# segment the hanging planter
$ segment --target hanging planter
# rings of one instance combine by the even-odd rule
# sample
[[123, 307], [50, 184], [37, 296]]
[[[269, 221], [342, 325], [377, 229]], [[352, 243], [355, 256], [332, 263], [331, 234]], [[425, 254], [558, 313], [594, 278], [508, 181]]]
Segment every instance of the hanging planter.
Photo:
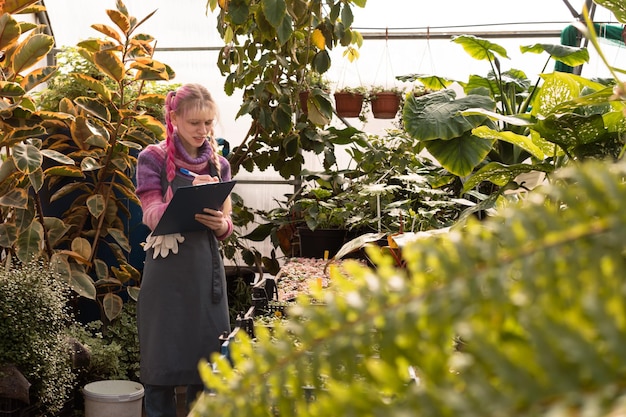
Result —
[[360, 92], [352, 90], [343, 90], [334, 92], [335, 104], [335, 108], [338, 116], [343, 117], [358, 117], [361, 113], [365, 95]]
[[394, 91], [383, 91], [379, 92], [371, 93], [370, 101], [371, 109], [374, 118], [383, 119], [391, 119], [395, 118], [400, 106], [401, 100], [401, 93]]

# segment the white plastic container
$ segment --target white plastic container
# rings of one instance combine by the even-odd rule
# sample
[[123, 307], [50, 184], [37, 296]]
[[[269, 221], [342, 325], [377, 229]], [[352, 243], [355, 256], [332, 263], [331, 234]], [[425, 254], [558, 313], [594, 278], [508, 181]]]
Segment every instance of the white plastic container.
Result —
[[133, 381], [121, 380], [107, 380], [89, 383], [85, 385], [83, 389], [84, 402], [85, 406], [85, 417], [142, 417], [142, 399], [144, 395], [144, 389], [142, 384]]

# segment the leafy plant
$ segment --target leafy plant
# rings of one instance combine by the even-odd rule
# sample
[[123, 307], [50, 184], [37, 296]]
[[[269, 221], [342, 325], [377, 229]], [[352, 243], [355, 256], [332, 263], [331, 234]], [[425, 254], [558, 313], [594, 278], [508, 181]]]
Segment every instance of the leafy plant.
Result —
[[[520, 174], [532, 171], [550, 172], [568, 162], [592, 158], [618, 157], [624, 144], [618, 133], [623, 119], [621, 103], [611, 100], [611, 87], [568, 73], [544, 73], [533, 85], [523, 72], [514, 69], [502, 71], [500, 58], [508, 58], [506, 50], [499, 45], [473, 36], [462, 35], [452, 39], [474, 58], [487, 61], [492, 69], [486, 77], [472, 75], [467, 82], [461, 83], [467, 96], [458, 99], [453, 90], [440, 88], [448, 85], [448, 81], [438, 77], [407, 76], [404, 80], [424, 80], [426, 87], [440, 90], [423, 96], [409, 95], [403, 110], [403, 121], [408, 133], [420, 141], [442, 166], [459, 177], [467, 177], [463, 190], [469, 191], [488, 181], [493, 185], [487, 194], [518, 187], [514, 180]], [[547, 52], [549, 56], [546, 66], [553, 59], [571, 66], [580, 65], [588, 60], [588, 50], [558, 45], [537, 44], [521, 47], [522, 52], [539, 53]]]
[[31, 394], [35, 401], [39, 401], [44, 410], [54, 413], [62, 408], [65, 402], [73, 392], [75, 377], [72, 367], [66, 329], [72, 317], [68, 307], [70, 289], [49, 266], [40, 261], [34, 260], [26, 264], [4, 265], [0, 268], [0, 344], [0, 365], [14, 364], [31, 384]]
[[334, 150], [338, 137], [317, 128], [328, 123], [332, 116], [333, 107], [328, 96], [319, 92], [308, 97], [308, 113], [299, 112], [299, 92], [303, 90], [308, 74], [324, 74], [331, 65], [329, 50], [341, 45], [349, 56], [358, 55], [355, 47], [363, 43], [360, 34], [352, 29], [354, 6], [365, 7], [365, 0], [283, 0], [279, 1], [257, 0], [228, 1], [206, 0], [210, 10], [219, 12], [217, 28], [225, 42], [218, 59], [220, 70], [226, 77], [225, 90], [230, 96], [237, 88], [242, 90], [243, 100], [238, 116], [250, 115], [252, 122], [245, 139], [234, 150], [229, 159], [234, 174], [241, 168], [251, 171], [255, 168], [262, 170], [272, 167], [284, 178], [289, 179], [300, 175], [304, 161], [303, 153], [308, 151], [323, 155], [325, 168], [335, 165]]
[[625, 335], [622, 318], [626, 310], [624, 276], [618, 272], [625, 268], [623, 236], [626, 232], [624, 164], [586, 163], [555, 173], [554, 183], [534, 192], [536, 196], [481, 222], [471, 220], [464, 227], [409, 244], [402, 249], [408, 266], [403, 270], [392, 267], [392, 259], [369, 249], [378, 266], [376, 271], [344, 261], [345, 275], [331, 269], [331, 279], [339, 291], [316, 293], [324, 302], [323, 308], [310, 305], [304, 296], [289, 311], [289, 319], [275, 323], [272, 336], [262, 328], [255, 329], [255, 342], [242, 333], [229, 345], [232, 363], [216, 355], [201, 367], [205, 382], [217, 395], [200, 399], [191, 415], [266, 415], [326, 416], [331, 415], [489, 415], [530, 416], [580, 413], [593, 409], [595, 415], [609, 415], [623, 411], [622, 392]]
[[37, 85], [50, 79], [58, 68], [46, 67], [26, 72], [52, 49], [53, 38], [35, 33], [23, 37], [27, 27], [5, 14], [0, 19], [4, 34], [0, 40], [0, 48], [9, 51], [0, 65], [5, 81], [0, 92], [4, 99], [3, 121], [0, 127], [0, 145], [5, 151], [5, 159], [0, 170], [0, 204], [1, 210], [0, 243], [6, 254], [14, 254], [22, 261], [44, 255], [78, 295], [97, 300], [102, 307], [104, 319], [111, 320], [120, 314], [124, 299], [117, 293], [127, 290], [135, 298], [140, 280], [140, 272], [129, 263], [129, 219], [134, 206], [139, 207], [132, 180], [138, 151], [162, 137], [165, 129], [159, 120], [145, 113], [145, 103], [162, 104], [163, 95], [143, 93], [146, 81], [169, 80], [175, 75], [169, 66], [152, 59], [154, 40], [150, 35], [135, 32], [152, 14], [141, 20], [130, 15], [122, 2], [118, 0], [116, 9], [106, 11], [114, 26], [96, 24], [91, 26], [107, 38], [85, 40], [78, 45], [79, 53], [97, 73], [90, 75], [79, 72], [68, 74], [75, 82], [84, 86], [90, 93], [73, 99], [62, 98], [56, 111], [37, 110], [32, 90]]

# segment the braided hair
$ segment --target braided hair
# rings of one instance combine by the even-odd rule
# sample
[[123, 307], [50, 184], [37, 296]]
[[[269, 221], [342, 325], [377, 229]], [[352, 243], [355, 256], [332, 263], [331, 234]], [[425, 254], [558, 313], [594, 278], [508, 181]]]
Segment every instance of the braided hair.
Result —
[[[175, 177], [176, 173], [176, 169], [174, 159], [175, 152], [174, 135], [174, 127], [171, 121], [171, 112], [175, 112], [177, 116], [183, 117], [185, 113], [191, 110], [210, 110], [217, 114], [217, 107], [210, 92], [203, 86], [199, 84], [191, 83], [182, 86], [175, 91], [169, 91], [166, 97], [164, 113], [166, 125], [166, 174], [169, 185], [166, 194], [166, 201], [170, 201], [173, 195], [171, 184]], [[221, 181], [221, 169], [219, 156], [218, 145], [213, 130], [209, 135], [208, 140], [212, 150], [213, 164], [218, 176]]]

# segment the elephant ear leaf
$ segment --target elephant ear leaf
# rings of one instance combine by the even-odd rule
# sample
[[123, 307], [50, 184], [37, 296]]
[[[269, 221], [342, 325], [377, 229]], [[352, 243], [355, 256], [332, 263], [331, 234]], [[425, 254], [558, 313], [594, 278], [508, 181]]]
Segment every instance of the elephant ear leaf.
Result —
[[455, 94], [453, 90], [443, 90], [418, 97], [412, 96], [407, 99], [403, 111], [403, 117], [405, 128], [412, 137], [421, 141], [427, 141], [436, 139], [449, 140], [460, 136], [483, 123], [488, 118], [484, 115], [476, 114], [467, 116], [462, 114], [463, 111], [474, 108], [481, 108], [487, 110], [495, 110], [495, 104], [491, 98], [479, 95], [471, 95], [455, 100]]
[[503, 58], [509, 59], [506, 49], [499, 45], [478, 37], [471, 35], [462, 35], [453, 37], [452, 41], [461, 45], [468, 54], [473, 58], [479, 60], [485, 60], [492, 61], [496, 58], [496, 54]]
[[432, 140], [424, 143], [428, 152], [447, 170], [460, 177], [464, 177], [468, 175], [481, 163], [491, 150], [494, 142], [493, 140], [479, 138], [468, 132], [459, 137], [448, 140]]
[[586, 48], [574, 47], [563, 45], [543, 44], [540, 43], [528, 46], [521, 46], [520, 49], [522, 53], [530, 52], [540, 54], [538, 53], [547, 52], [553, 59], [569, 66], [575, 67], [587, 63], [589, 60], [589, 53]]

